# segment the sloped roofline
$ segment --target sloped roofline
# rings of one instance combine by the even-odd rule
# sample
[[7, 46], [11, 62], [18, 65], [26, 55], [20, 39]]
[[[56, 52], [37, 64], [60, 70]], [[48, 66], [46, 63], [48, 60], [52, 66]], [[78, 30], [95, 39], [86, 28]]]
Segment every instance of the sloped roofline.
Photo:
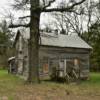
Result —
[[15, 37], [13, 45], [13, 48], [16, 44], [17, 40], [18, 40], [20, 35], [21, 35], [20, 31], [18, 30]]
[[[80, 39], [80, 40], [84, 42], [84, 44], [87, 44], [87, 47], [83, 47], [79, 46], [81, 47], [77, 46], [79, 47], [75, 46], [77, 47], [73, 46], [69, 46], [71, 45], [66, 46], [58, 45], [52, 45], [52, 42], [51, 44], [49, 43], [45, 44], [46, 43], [42, 44], [44, 43], [41, 43], [41, 39], [43, 38], [40, 38], [40, 43], [38, 43], [42, 46], [47, 46], [54, 47], [67, 48], [73, 48], [86, 49], [92, 50], [92, 47], [87, 43], [85, 42], [87, 41], [85, 41], [81, 38], [78, 36], [76, 37]], [[15, 40], [13, 44], [13, 47], [15, 47], [16, 43], [19, 38], [19, 36], [22, 36], [24, 34], [21, 34], [20, 30], [18, 30], [16, 35]], [[43, 37], [47, 38], [47, 34], [45, 37], [45, 34], [44, 36], [42, 32], [41, 37]], [[58, 38], [56, 37], [58, 36], [54, 37], [54, 38]], [[25, 38], [24, 35], [23, 38]], [[50, 37], [53, 38], [53, 36]], [[27, 34], [28, 34], [28, 33], [27, 32]], [[69, 35], [69, 37], [70, 37], [70, 36]], [[28, 39], [28, 38], [27, 37], [27, 39]], [[45, 41], [44, 40], [44, 42], [45, 42]]]

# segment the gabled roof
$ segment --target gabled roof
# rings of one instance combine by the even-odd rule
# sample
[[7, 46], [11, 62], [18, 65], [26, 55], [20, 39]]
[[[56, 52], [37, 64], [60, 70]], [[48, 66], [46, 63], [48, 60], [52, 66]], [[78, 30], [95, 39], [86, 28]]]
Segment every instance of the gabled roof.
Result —
[[18, 39], [20, 35], [20, 31], [18, 30], [15, 37], [14, 41], [13, 46], [15, 46]]
[[78, 36], [74, 35], [75, 36], [71, 35], [66, 35], [60, 34], [56, 37], [44, 37], [46, 36], [43, 37], [42, 35], [41, 40], [41, 44], [44, 45], [51, 46], [64, 47], [78, 48], [82, 48], [91, 49], [93, 48], [89, 45], [82, 39]]
[[[54, 33], [44, 33], [42, 32], [40, 36], [41, 37], [40, 41], [40, 45], [49, 46], [64, 47], [78, 48], [91, 49], [92, 49], [92, 47], [86, 43], [83, 39], [76, 35], [68, 35], [58, 34], [58, 35]], [[27, 40], [28, 40], [30, 36], [29, 35], [29, 31], [26, 29], [22, 30], [20, 32], [24, 39]]]

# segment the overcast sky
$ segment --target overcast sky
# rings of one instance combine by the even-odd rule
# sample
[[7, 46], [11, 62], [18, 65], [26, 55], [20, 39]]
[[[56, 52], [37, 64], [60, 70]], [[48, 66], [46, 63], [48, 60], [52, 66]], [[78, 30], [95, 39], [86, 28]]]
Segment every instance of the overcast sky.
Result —
[[[18, 17], [22, 17], [24, 15], [25, 16], [26, 15], [25, 11], [24, 13], [17, 11], [13, 10], [11, 5], [12, 5], [14, 0], [2, 0], [0, 3], [0, 22], [5, 19], [7, 20], [8, 18], [7, 14], [8, 16], [9, 12], [9, 11], [14, 13], [15, 17], [15, 21]], [[42, 27], [42, 28], [46, 26], [45, 25], [49, 24], [47, 23], [52, 23], [53, 20], [55, 20], [51, 18], [50, 14], [46, 13], [48, 14], [43, 14], [42, 12], [41, 19], [40, 23]], [[58, 1], [62, 1], [60, 0], [55, 0]], [[16, 22], [18, 22], [17, 20]], [[45, 19], [45, 20], [44, 21], [44, 19]]]
[[[12, 13], [11, 3], [12, 5], [14, 0], [2, 0], [0, 3], [0, 21], [4, 20], [3, 19], [7, 19], [5, 20], [9, 19], [7, 17], [5, 18], [5, 17], [9, 12], [10, 10]], [[54, 18], [53, 20], [50, 15], [50, 13], [48, 17], [48, 13], [46, 14], [42, 14], [41, 19], [40, 25], [41, 23], [42, 25], [41, 24], [42, 27], [48, 24], [49, 22], [50, 24], [53, 23]], [[22, 12], [15, 12], [14, 10], [14, 14], [16, 17], [14, 20], [16, 20], [16, 18], [22, 16], [23, 16]], [[57, 2], [61, 2], [61, 0], [56, 0]], [[68, 0], [64, 0], [62, 1], [67, 1], [68, 3]], [[57, 3], [54, 5], [55, 6]], [[26, 13], [25, 12], [25, 14], [26, 14]], [[45, 19], [45, 20], [44, 21], [44, 19]], [[17, 20], [17, 22], [18, 22], [18, 21]]]
[[7, 13], [11, 8], [10, 5], [11, 5], [13, 0], [1, 0], [0, 4], [0, 22], [2, 19], [1, 18], [4, 18]]
[[[12, 5], [14, 0], [2, 0], [0, 3], [0, 22], [4, 19], [6, 18], [7, 21], [7, 17], [6, 17], [10, 10], [12, 12], [13, 11], [11, 5]], [[46, 17], [48, 16], [44, 14], [42, 14], [41, 20], [41, 24], [45, 24], [46, 22], [47, 19], [48, 21], [48, 17], [50, 19], [49, 17], [51, 16]], [[14, 16], [15, 14], [16, 18], [20, 16], [23, 16], [22, 12], [15, 12], [14, 10]], [[45, 20], [44, 19], [45, 16]]]
[[[8, 12], [11, 11], [12, 13], [11, 3], [12, 5], [14, 0], [1, 0], [0, 5], [0, 22], [3, 18], [4, 20], [5, 14], [6, 16]], [[48, 21], [48, 23], [52, 23], [53, 19], [52, 21], [49, 14], [49, 17], [47, 12], [47, 15], [43, 14], [42, 15], [41, 20], [41, 24], [46, 24]], [[24, 15], [20, 12], [15, 12], [14, 10], [14, 15], [17, 17], [22, 16]], [[61, 0], [57, 0], [55, 1], [60, 1], [61, 3]], [[69, 0], [64, 0], [67, 1]], [[96, 1], [98, 0], [94, 0]], [[89, 1], [90, 0], [88, 0], [88, 1]], [[26, 14], [26, 13], [25, 12], [25, 14]], [[7, 21], [7, 18], [6, 19]], [[44, 21], [44, 19], [45, 19], [45, 20]]]

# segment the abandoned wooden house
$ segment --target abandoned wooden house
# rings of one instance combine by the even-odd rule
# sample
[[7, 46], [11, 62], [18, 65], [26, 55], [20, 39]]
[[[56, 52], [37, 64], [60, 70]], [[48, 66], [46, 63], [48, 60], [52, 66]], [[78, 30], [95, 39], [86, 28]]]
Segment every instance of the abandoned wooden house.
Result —
[[[42, 32], [40, 36], [40, 40], [39, 45], [40, 45], [39, 52], [39, 72], [40, 76], [43, 75], [53, 75], [52, 70], [55, 69], [57, 73], [56, 74], [60, 76], [60, 77], [65, 76], [69, 77], [71, 72], [76, 76], [74, 77], [87, 78], [88, 78], [89, 74], [89, 54], [92, 48], [91, 46], [90, 46], [83, 40], [78, 36], [69, 35], [65, 35], [58, 33], [60, 32], [55, 31], [51, 33]], [[14, 42], [15, 54], [16, 64], [17, 74], [19, 74], [26, 77], [28, 76], [28, 47], [29, 31], [28, 33], [25, 29], [23, 30], [18, 31]]]

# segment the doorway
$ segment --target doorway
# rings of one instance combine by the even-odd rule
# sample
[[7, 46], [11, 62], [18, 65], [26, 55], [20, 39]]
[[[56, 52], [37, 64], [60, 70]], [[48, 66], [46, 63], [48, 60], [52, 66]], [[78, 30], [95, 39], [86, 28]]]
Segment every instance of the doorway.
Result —
[[76, 59], [61, 59], [59, 62], [59, 76], [61, 77], [65, 77], [69, 78], [78, 79], [79, 77], [79, 60], [75, 58]]

